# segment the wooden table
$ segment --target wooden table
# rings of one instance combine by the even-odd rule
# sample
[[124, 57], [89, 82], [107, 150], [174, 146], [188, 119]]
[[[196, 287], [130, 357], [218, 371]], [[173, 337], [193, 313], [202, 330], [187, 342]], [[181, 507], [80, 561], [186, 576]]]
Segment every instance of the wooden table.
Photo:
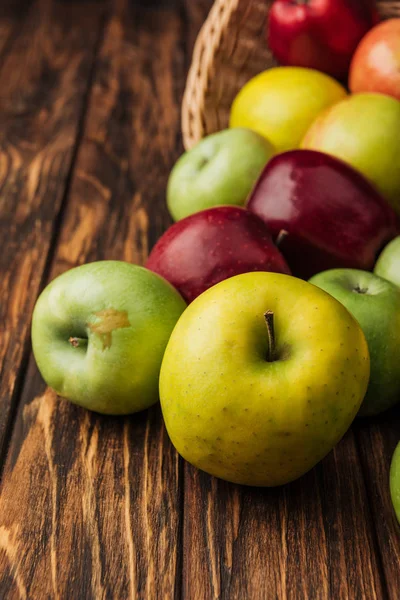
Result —
[[279, 489], [250, 489], [218, 481], [184, 463], [169, 444], [158, 407], [130, 418], [103, 418], [70, 405], [46, 389], [32, 359], [29, 332], [31, 314], [38, 292], [57, 274], [83, 262], [109, 258], [142, 263], [154, 242], [170, 223], [165, 204], [165, 187], [169, 171], [182, 149], [180, 135], [180, 103], [195, 36], [210, 6], [211, 0], [90, 2], [2, 0], [0, 11], [0, 92], [1, 320], [1, 382], [0, 459], [2, 478], [0, 502], [0, 599], [194, 599], [400, 599], [400, 533], [393, 516], [388, 491], [388, 465], [400, 432], [399, 408], [374, 420], [358, 421], [334, 451], [302, 480]]

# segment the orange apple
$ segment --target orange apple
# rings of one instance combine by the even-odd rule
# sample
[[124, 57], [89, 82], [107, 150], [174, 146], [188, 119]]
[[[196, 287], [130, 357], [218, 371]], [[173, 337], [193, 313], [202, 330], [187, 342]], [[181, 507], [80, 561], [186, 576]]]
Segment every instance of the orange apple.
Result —
[[383, 22], [373, 28], [362, 40], [357, 48], [351, 63], [349, 83], [350, 90], [354, 93], [363, 92], [375, 92], [390, 95], [400, 100], [400, 18], [395, 18]]

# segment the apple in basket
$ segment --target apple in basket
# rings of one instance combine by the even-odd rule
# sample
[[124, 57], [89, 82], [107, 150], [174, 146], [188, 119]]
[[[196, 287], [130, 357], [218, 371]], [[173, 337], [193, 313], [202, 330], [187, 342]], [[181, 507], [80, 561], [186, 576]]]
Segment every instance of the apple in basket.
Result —
[[305, 278], [326, 269], [344, 267], [369, 270], [373, 268], [378, 253], [388, 241], [395, 237], [399, 229], [399, 222], [395, 213], [378, 192], [362, 175], [345, 163], [326, 154], [314, 151], [294, 150], [274, 157], [264, 170], [249, 199], [248, 208], [265, 221], [277, 241], [279, 248], [291, 267], [293, 274]]
[[268, 43], [274, 55], [282, 65], [300, 66], [316, 69], [343, 80], [346, 77], [352, 56], [359, 42], [364, 35], [379, 19], [374, 0], [276, 0], [271, 7], [268, 22]]
[[363, 39], [360, 43], [353, 58], [350, 71], [349, 86], [353, 93], [364, 92], [375, 92], [390, 95], [400, 100], [400, 18], [394, 18], [383, 22], [372, 29]]

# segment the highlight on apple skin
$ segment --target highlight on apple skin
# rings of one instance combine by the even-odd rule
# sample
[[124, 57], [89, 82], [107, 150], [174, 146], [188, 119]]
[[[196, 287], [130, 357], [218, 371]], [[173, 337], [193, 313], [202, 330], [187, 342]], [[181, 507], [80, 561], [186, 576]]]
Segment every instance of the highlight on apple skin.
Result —
[[349, 78], [349, 88], [353, 93], [370, 92], [385, 94], [400, 100], [400, 18], [392, 18], [384, 21], [372, 29], [361, 41], [352, 59]]
[[395, 237], [400, 231], [399, 220], [396, 214], [372, 184], [357, 171], [342, 161], [321, 152], [305, 150], [295, 150], [278, 155], [271, 159], [261, 175], [248, 200], [247, 207], [265, 222], [295, 275], [307, 279], [318, 272], [333, 268], [345, 267], [372, 270], [378, 254], [385, 244]]
[[176, 223], [166, 231], [156, 244], [147, 261], [146, 266], [166, 279], [177, 289], [189, 303], [207, 289], [219, 282], [232, 276], [250, 271], [272, 271], [290, 274], [290, 270], [284, 258], [273, 242], [267, 226], [255, 215], [241, 207], [221, 206], [196, 213]]

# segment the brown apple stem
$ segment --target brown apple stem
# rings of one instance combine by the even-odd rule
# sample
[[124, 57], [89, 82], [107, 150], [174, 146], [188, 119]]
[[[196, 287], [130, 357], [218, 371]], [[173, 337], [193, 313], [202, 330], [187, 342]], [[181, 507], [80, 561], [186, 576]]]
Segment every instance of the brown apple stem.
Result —
[[274, 318], [274, 314], [272, 310], [268, 310], [264, 315], [267, 327], [268, 337], [268, 345], [267, 362], [275, 362], [275, 354], [276, 350], [275, 343]]
[[282, 243], [289, 234], [287, 230], [281, 229], [276, 239], [275, 245], [279, 248]]
[[82, 347], [86, 347], [88, 342], [88, 340], [84, 338], [73, 337], [71, 336], [68, 341], [74, 348]]

